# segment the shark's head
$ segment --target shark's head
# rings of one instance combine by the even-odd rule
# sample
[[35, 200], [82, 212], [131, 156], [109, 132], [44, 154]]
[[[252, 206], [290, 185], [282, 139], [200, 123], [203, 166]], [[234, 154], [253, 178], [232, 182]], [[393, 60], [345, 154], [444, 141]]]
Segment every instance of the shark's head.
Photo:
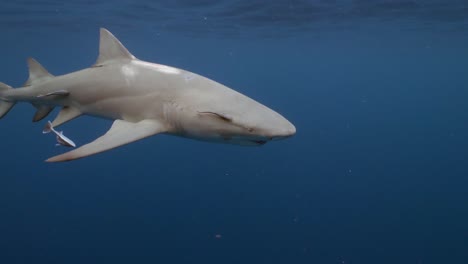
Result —
[[225, 113], [207, 112], [199, 112], [200, 117], [199, 121], [208, 125], [209, 126], [205, 126], [213, 131], [210, 133], [212, 136], [211, 140], [218, 141], [225, 143], [241, 145], [249, 145], [253, 146], [262, 145], [270, 141], [282, 139], [292, 136], [296, 133], [296, 129], [294, 125], [277, 113], [271, 110], [267, 115], [261, 115], [257, 112], [247, 116], [230, 115]]
[[[176, 93], [177, 102], [170, 101], [165, 112], [165, 116], [174, 115], [168, 118], [170, 125], [173, 129], [170, 133], [186, 137], [208, 141], [240, 145], [258, 146], [268, 142], [293, 136], [296, 132], [295, 126], [280, 114], [260, 103], [238, 92], [207, 78], [187, 71], [177, 69], [171, 71], [170, 75], [175, 77], [170, 85], [179, 87], [183, 92]], [[151, 66], [156, 68], [161, 66]], [[165, 74], [169, 74], [166, 69]]]
[[198, 111], [194, 119], [196, 123], [190, 125], [190, 136], [204, 140], [231, 144], [251, 146], [258, 146], [263, 145], [271, 141], [283, 139], [292, 136], [296, 133], [296, 129], [294, 125], [281, 115], [261, 104], [249, 99], [248, 103], [243, 102], [241, 106], [234, 103], [223, 105], [206, 110]]

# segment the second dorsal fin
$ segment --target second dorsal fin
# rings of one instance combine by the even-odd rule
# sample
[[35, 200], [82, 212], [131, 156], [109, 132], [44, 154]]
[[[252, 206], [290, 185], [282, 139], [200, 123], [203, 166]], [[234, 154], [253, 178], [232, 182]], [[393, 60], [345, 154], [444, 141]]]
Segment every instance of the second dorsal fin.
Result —
[[49, 73], [41, 64], [34, 59], [32, 58], [28, 58], [27, 61], [28, 66], [29, 70], [29, 77], [24, 86], [29, 86], [34, 84], [40, 81], [43, 81], [55, 77]]
[[107, 63], [118, 60], [126, 60], [124, 59], [131, 60], [135, 58], [122, 44], [113, 34], [104, 28], [100, 28], [100, 36], [99, 55], [97, 60], [94, 66], [101, 66]]

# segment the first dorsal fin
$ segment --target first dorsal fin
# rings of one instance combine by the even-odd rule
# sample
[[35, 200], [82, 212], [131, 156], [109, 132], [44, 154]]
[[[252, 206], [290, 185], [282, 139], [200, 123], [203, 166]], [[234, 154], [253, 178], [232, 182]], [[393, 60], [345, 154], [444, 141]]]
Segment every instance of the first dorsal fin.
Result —
[[100, 28], [100, 37], [99, 56], [94, 66], [101, 66], [107, 63], [118, 60], [131, 60], [135, 58], [122, 44], [114, 35], [105, 28]]
[[29, 86], [40, 81], [46, 80], [55, 77], [49, 73], [41, 64], [34, 59], [32, 58], [28, 58], [27, 61], [28, 66], [29, 70], [29, 77], [27, 81], [24, 85], [25, 86]]

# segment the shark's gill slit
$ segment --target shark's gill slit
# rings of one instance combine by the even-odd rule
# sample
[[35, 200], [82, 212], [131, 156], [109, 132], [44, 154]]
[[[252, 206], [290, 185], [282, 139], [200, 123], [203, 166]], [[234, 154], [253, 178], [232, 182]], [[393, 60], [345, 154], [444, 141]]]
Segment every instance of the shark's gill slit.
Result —
[[206, 114], [214, 116], [222, 120], [227, 122], [231, 122], [233, 121], [231, 117], [227, 116], [226, 115], [213, 112], [207, 111], [203, 111], [205, 112], [199, 112], [199, 114]]

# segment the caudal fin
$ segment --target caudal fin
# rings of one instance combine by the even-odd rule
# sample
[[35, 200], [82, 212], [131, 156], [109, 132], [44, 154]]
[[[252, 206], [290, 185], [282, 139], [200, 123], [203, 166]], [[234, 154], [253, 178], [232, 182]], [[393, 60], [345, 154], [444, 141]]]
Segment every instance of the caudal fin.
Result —
[[12, 89], [12, 87], [6, 84], [0, 82], [0, 118], [4, 117], [11, 109], [14, 106], [15, 102], [8, 101], [6, 98], [2, 97], [3, 92], [8, 90], [11, 89]]

